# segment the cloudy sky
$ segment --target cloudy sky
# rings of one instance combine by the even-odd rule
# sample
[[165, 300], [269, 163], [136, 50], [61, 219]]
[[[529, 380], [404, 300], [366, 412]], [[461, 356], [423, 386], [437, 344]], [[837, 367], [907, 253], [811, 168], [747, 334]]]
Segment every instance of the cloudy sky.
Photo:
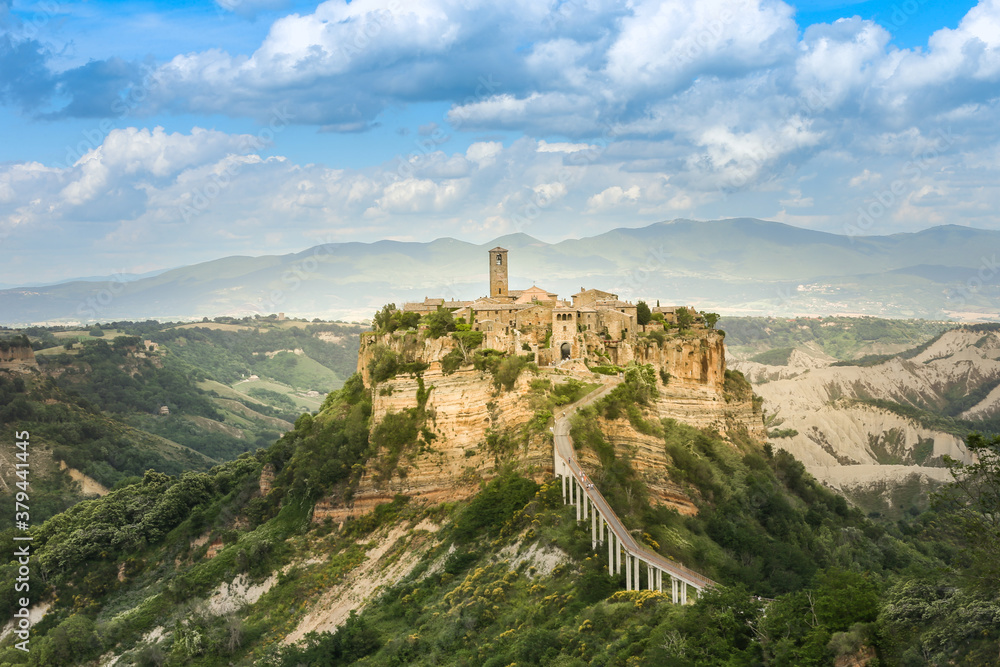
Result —
[[603, 0], [335, 0], [319, 3], [294, 0], [74, 1], [0, 0], [0, 283], [17, 284], [123, 272], [139, 273], [235, 254], [284, 253], [325, 242], [459, 238], [479, 243], [518, 230], [550, 242], [668, 219], [752, 216], [841, 234], [889, 234], [951, 223], [1000, 230], [1000, 0], [975, 2], [927, 0], [866, 1], [686, 0], [611, 2]]

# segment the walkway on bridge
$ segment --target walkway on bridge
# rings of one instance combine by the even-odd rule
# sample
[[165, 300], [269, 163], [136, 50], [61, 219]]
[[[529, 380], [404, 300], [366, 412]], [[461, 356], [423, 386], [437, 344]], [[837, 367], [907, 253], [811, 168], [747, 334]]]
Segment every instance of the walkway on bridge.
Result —
[[567, 407], [557, 416], [554, 428], [554, 447], [555, 473], [562, 481], [563, 500], [576, 506], [577, 521], [591, 521], [592, 548], [596, 551], [598, 543], [607, 546], [609, 574], [621, 573], [624, 566], [627, 590], [642, 590], [640, 583], [640, 562], [646, 566], [646, 588], [662, 592], [664, 573], [668, 577], [674, 603], [687, 604], [689, 587], [699, 592], [716, 584], [713, 581], [654, 552], [637, 541], [620, 520], [576, 459], [570, 432], [570, 416], [577, 410], [603, 397], [616, 386], [618, 382], [612, 382], [581, 400]]

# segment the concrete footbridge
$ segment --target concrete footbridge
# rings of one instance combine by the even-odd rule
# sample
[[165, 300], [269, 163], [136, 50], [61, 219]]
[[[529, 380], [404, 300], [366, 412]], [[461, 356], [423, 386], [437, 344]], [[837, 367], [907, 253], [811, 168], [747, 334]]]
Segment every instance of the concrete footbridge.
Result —
[[556, 417], [554, 428], [554, 447], [555, 475], [561, 478], [564, 503], [575, 504], [577, 521], [591, 522], [592, 547], [596, 552], [598, 544], [607, 545], [609, 574], [621, 574], [624, 567], [627, 590], [652, 590], [663, 592], [665, 574], [668, 580], [673, 603], [687, 604], [689, 588], [699, 592], [714, 585], [713, 581], [654, 552], [636, 540], [613, 511], [589, 476], [583, 471], [574, 455], [569, 419], [573, 412], [603, 397], [616, 386], [618, 382], [611, 382], [578, 402], [564, 408]]

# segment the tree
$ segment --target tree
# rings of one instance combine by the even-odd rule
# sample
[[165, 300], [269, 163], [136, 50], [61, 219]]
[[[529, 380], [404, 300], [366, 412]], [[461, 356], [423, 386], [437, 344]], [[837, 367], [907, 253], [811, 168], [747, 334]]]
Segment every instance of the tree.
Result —
[[677, 324], [681, 330], [690, 328], [694, 321], [694, 315], [687, 307], [679, 307], [676, 311]]
[[651, 319], [652, 313], [648, 305], [643, 301], [639, 301], [637, 304], [637, 323], [640, 325], [647, 325]]
[[967, 440], [967, 447], [976, 462], [966, 464], [946, 456], [945, 461], [954, 479], [933, 496], [934, 507], [949, 514], [950, 524], [964, 540], [964, 547], [971, 560], [972, 568], [979, 582], [986, 586], [1000, 586], [1000, 435], [989, 439], [978, 433], [971, 433]]
[[102, 337], [105, 335], [104, 332], [99, 325], [95, 325], [89, 332], [89, 335], [93, 337]]
[[369, 372], [374, 383], [382, 382], [395, 376], [399, 370], [401, 360], [398, 354], [390, 348], [384, 345], [377, 345], [372, 348], [371, 357], [369, 364]]
[[394, 312], [396, 311], [396, 307], [394, 303], [390, 303], [383, 306], [373, 317], [373, 330], [378, 331], [384, 331], [388, 329], [390, 321]]
[[706, 325], [708, 328], [713, 329], [720, 318], [720, 315], [716, 313], [704, 312], [703, 310], [702, 314], [705, 319]]
[[439, 338], [450, 331], [454, 331], [456, 327], [451, 310], [440, 308], [438, 310], [425, 316], [423, 319], [427, 326], [427, 333], [430, 338]]

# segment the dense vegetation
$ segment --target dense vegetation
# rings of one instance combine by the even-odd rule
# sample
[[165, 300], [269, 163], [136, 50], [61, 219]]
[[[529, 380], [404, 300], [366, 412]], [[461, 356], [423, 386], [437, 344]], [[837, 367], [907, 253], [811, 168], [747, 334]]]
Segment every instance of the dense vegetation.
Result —
[[[701, 500], [699, 516], [685, 518], [639, 501], [629, 516], [649, 546], [688, 544], [684, 555], [726, 583], [687, 607], [671, 605], [668, 597], [647, 591], [624, 593], [622, 577], [608, 577], [605, 550], [590, 551], [589, 529], [573, 520], [573, 510], [562, 506], [558, 484], [537, 485], [516, 475], [501, 476], [456, 515], [452, 534], [462, 546], [447, 557], [444, 568], [430, 573], [427, 561], [445, 556], [448, 539], [425, 562], [337, 633], [312, 635], [303, 646], [266, 652], [261, 663], [279, 665], [586, 665], [829, 665], [837, 659], [873, 659], [869, 664], [990, 664], [1000, 631], [991, 621], [1000, 610], [995, 583], [961, 561], [951, 570], [945, 564], [961, 554], [997, 506], [995, 497], [973, 507], [972, 523], [954, 534], [957, 541], [933, 535], [948, 513], [928, 514], [914, 521], [881, 526], [869, 521], [803, 473], [801, 466], [785, 453], [737, 451], [706, 433], [664, 423], [666, 446], [675, 453], [689, 451], [679, 464], [714, 501]], [[548, 576], [539, 576], [527, 560], [520, 565], [495, 557], [502, 545], [510, 544], [555, 546], [569, 556]], [[983, 566], [997, 567], [995, 541], [974, 549]], [[999, 483], [995, 441], [992, 465], [981, 473]], [[962, 507], [968, 495], [948, 501]], [[601, 483], [619, 486], [611, 475]], [[670, 556], [676, 546], [660, 550]]]
[[[9, 448], [13, 429], [30, 432], [33, 445], [37, 448], [34, 468], [37, 474], [32, 479], [32, 518], [39, 522], [79, 500], [66, 474], [57, 470], [52, 459], [64, 461], [69, 467], [78, 469], [108, 488], [151, 469], [177, 475], [186, 470], [207, 470], [212, 460], [182, 448], [166, 449], [153, 437], [104, 412], [74, 391], [66, 391], [52, 378], [31, 377], [27, 380], [0, 372], [0, 422], [6, 426], [1, 442]], [[51, 459], [46, 463], [43, 453], [51, 450]]]
[[[325, 323], [278, 323], [276, 318], [250, 319], [219, 318], [196, 328], [176, 328], [175, 324], [152, 321], [107, 323], [100, 327], [102, 335], [56, 327], [34, 327], [2, 338], [7, 346], [28, 344], [37, 350], [38, 371], [13, 372], [0, 370], [0, 422], [30, 431], [38, 447], [33, 483], [33, 519], [40, 521], [74, 504], [81, 496], [67, 474], [55, 466], [60, 460], [111, 489], [150, 470], [176, 475], [186, 470], [207, 471], [213, 464], [274, 443], [282, 432], [287, 431], [304, 408], [318, 409], [321, 399], [302, 400], [293, 394], [294, 387], [334, 386], [353, 371], [359, 327]], [[292, 386], [268, 382], [239, 385], [246, 393], [230, 390], [224, 382], [252, 372], [291, 382]], [[282, 349], [308, 349], [310, 354], [272, 353]], [[145, 339], [161, 345], [159, 351], [146, 350]], [[334, 367], [323, 366], [317, 358]]]

